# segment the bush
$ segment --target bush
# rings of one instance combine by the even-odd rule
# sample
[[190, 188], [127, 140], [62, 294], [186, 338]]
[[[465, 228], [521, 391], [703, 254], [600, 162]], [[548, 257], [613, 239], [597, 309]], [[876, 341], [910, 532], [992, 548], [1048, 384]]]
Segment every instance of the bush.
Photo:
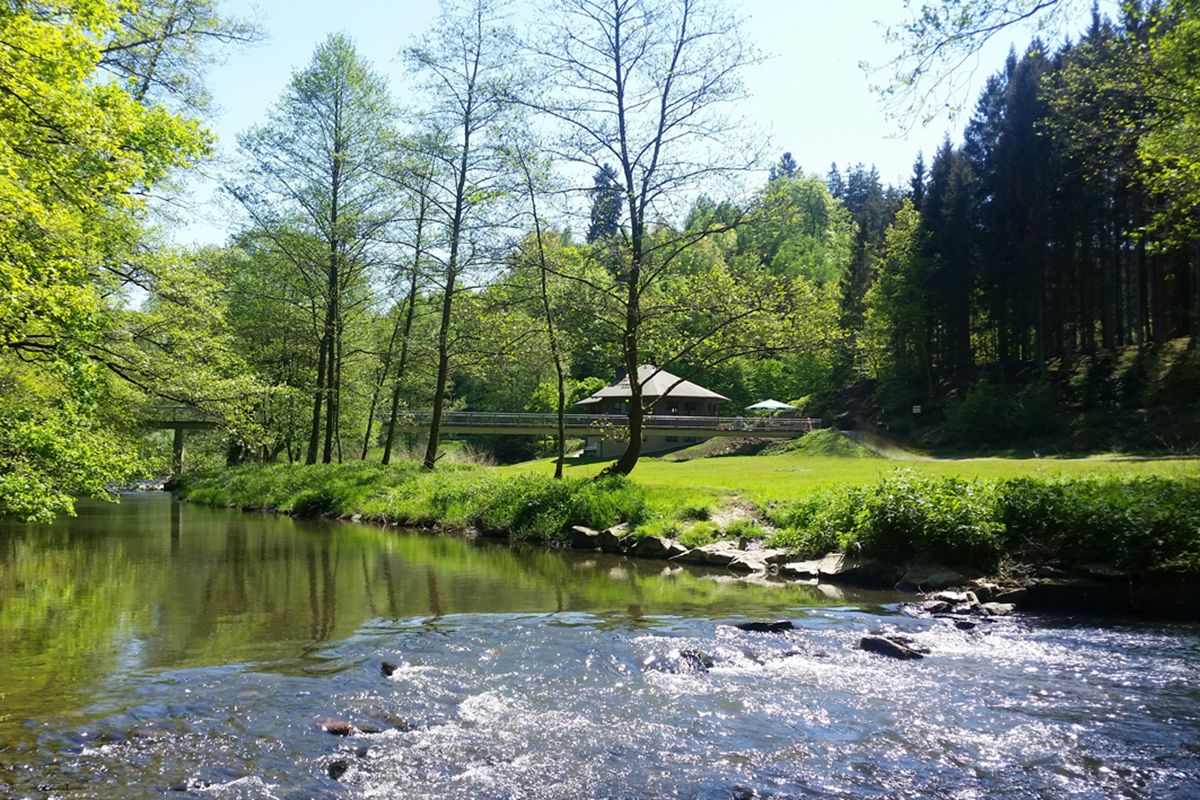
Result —
[[678, 510], [676, 515], [680, 520], [689, 521], [706, 521], [710, 519], [712, 512], [711, 506], [704, 504], [686, 504]]
[[725, 528], [725, 535], [730, 538], [762, 539], [764, 536], [764, 532], [761, 526], [755, 520], [743, 518], [731, 521]]
[[945, 432], [954, 445], [976, 446], [988, 445], [1001, 447], [1009, 442], [1011, 435], [1012, 400], [1003, 387], [981, 381], [964, 399], [953, 401], [947, 405], [945, 412]]
[[1090, 476], [971, 481], [925, 476], [902, 470], [870, 486], [832, 486], [767, 510], [769, 520], [781, 530], [769, 539], [771, 545], [793, 547], [812, 557], [839, 550], [898, 562], [926, 554], [948, 562], [991, 569], [1004, 557], [1028, 562], [1073, 565], [1101, 563], [1124, 569], [1139, 570], [1170, 565], [1200, 567], [1200, 477], [1155, 477]]
[[716, 541], [720, 532], [715, 523], [708, 521], [700, 521], [683, 531], [678, 537], [679, 542], [689, 548], [701, 547]]

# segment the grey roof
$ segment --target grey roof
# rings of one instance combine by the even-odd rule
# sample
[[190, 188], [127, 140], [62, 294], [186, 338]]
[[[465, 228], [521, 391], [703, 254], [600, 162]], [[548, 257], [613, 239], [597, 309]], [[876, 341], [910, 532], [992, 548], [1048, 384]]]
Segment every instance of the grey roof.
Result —
[[[657, 398], [665, 396], [682, 399], [709, 399], [728, 402], [729, 398], [674, 375], [651, 365], [643, 365], [638, 368], [638, 376], [644, 398]], [[596, 403], [605, 398], [627, 399], [631, 395], [629, 376], [600, 390], [575, 405], [582, 405]]]

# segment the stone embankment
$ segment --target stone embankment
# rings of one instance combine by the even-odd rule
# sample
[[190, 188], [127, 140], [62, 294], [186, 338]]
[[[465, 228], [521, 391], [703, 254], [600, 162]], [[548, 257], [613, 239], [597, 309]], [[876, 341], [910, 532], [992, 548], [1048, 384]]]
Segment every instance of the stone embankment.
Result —
[[[575, 549], [594, 550], [640, 558], [664, 559], [683, 564], [721, 568], [750, 577], [769, 576], [812, 584], [851, 585], [909, 591], [927, 595], [925, 612], [992, 615], [1015, 609], [1106, 616], [1134, 615], [1165, 619], [1200, 620], [1200, 581], [1193, 571], [1164, 569], [1142, 572], [1124, 572], [1100, 564], [1074, 568], [1009, 566], [1001, 575], [985, 575], [964, 565], [944, 565], [923, 559], [904, 565], [834, 552], [817, 560], [805, 560], [789, 549], [760, 547], [755, 542], [725, 540], [690, 549], [674, 539], [650, 536], [636, 537], [625, 524], [599, 531], [579, 526], [572, 528], [570, 541]], [[933, 594], [955, 588], [963, 597], [958, 602]]]

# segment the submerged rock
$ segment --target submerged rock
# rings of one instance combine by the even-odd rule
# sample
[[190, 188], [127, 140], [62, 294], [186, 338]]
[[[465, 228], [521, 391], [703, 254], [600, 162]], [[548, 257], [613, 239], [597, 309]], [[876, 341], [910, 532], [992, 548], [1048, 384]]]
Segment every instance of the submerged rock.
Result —
[[858, 645], [859, 649], [900, 660], [917, 660], [925, 658], [922, 653], [906, 645], [881, 636], [866, 636], [861, 639]]
[[349, 721], [332, 718], [328, 718], [321, 723], [317, 723], [317, 727], [332, 735], [339, 736], [350, 736], [354, 731], [354, 726]]
[[350, 765], [346, 760], [337, 760], [328, 764], [326, 768], [326, 772], [331, 779], [338, 780], [348, 771]]
[[383, 661], [381, 665], [381, 674], [386, 677], [392, 676], [397, 670], [399, 668], [397, 664], [387, 661]]
[[697, 673], [705, 673], [715, 665], [714, 659], [707, 653], [700, 650], [687, 649], [685, 650], [674, 650], [664, 655], [657, 655], [649, 657], [644, 661], [643, 666], [644, 671], [656, 671], [676, 674]]
[[795, 630], [796, 626], [790, 620], [783, 620], [779, 621], [768, 622], [756, 621], [734, 624], [733, 627], [746, 632], [778, 633]]

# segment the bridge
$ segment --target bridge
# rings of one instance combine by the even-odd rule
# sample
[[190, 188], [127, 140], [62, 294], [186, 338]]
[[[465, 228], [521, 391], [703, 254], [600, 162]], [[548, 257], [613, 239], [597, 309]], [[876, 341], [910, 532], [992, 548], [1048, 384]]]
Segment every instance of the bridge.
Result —
[[183, 469], [184, 430], [196, 430], [215, 429], [218, 425], [218, 420], [190, 406], [155, 406], [150, 408], [143, 423], [148, 427], [159, 429], [170, 429], [174, 430], [172, 468], [177, 475]]
[[[644, 417], [643, 426], [646, 431], [663, 434], [680, 433], [708, 438], [723, 437], [791, 438], [823, 426], [819, 418], [670, 416], [651, 414]], [[447, 412], [442, 415], [441, 428], [442, 433], [472, 434], [549, 435], [558, 432], [558, 416], [554, 414], [475, 412]], [[566, 414], [564, 418], [566, 435], [585, 437], [604, 435], [605, 431], [626, 426], [626, 417], [619, 415]], [[406, 412], [397, 420], [396, 432], [421, 433], [428, 430], [433, 416], [431, 411]]]
[[[649, 414], [643, 420], [644, 436], [654, 435], [660, 437], [680, 435], [699, 438], [727, 437], [791, 438], [822, 427], [823, 422], [820, 418], [798, 417], [742, 417], [672, 416]], [[553, 414], [486, 412], [444, 412], [440, 432], [450, 434], [553, 435], [558, 432], [558, 416]], [[174, 430], [172, 467], [178, 473], [182, 469], [185, 431], [218, 428], [217, 419], [189, 406], [159, 406], [151, 408], [143, 423], [149, 427]], [[607, 439], [626, 426], [627, 418], [621, 415], [566, 414], [564, 418], [566, 435], [595, 440]], [[401, 415], [396, 424], [396, 432], [422, 434], [428, 431], [433, 417], [433, 411], [413, 411]]]

